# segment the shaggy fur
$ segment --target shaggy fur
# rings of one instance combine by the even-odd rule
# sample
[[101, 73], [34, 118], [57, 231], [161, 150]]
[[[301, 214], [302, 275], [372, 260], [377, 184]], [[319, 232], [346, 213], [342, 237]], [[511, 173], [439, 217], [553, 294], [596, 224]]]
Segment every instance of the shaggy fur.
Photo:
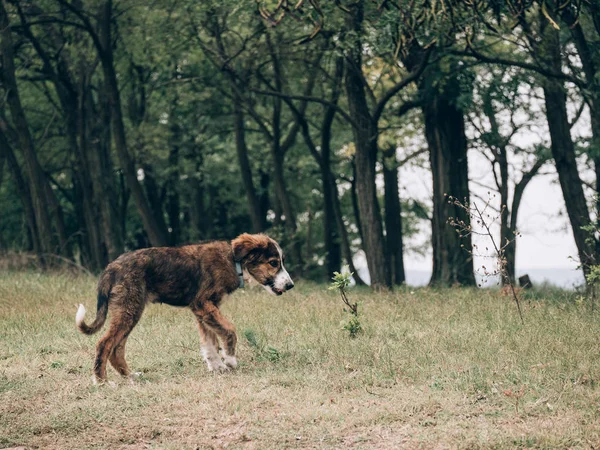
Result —
[[[235, 351], [237, 339], [234, 325], [220, 313], [219, 306], [224, 297], [239, 288], [239, 279], [235, 265], [236, 261], [240, 262], [245, 276], [255, 280], [271, 293], [279, 295], [295, 286], [284, 267], [283, 252], [275, 241], [263, 234], [242, 234], [230, 243], [225, 241], [214, 241], [174, 248], [165, 247], [143, 249], [124, 254], [108, 265], [99, 279], [96, 318], [90, 326], [85, 323], [85, 307], [80, 305], [76, 315], [77, 328], [84, 334], [95, 334], [104, 324], [109, 310], [112, 316], [108, 329], [97, 345], [93, 372], [96, 381], [105, 382], [107, 361], [123, 376], [130, 376], [130, 371], [124, 357], [127, 338], [139, 320], [147, 303], [163, 303], [180, 307], [189, 307], [195, 316], [199, 329], [203, 356], [210, 370], [226, 370], [237, 366]], [[220, 341], [222, 356], [218, 351]]]

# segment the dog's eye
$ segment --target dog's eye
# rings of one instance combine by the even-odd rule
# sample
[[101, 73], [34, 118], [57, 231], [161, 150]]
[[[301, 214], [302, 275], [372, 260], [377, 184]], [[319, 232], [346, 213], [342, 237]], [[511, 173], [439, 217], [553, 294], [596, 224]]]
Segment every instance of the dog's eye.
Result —
[[273, 267], [277, 267], [278, 266], [278, 262], [277, 260], [273, 260], [268, 263]]

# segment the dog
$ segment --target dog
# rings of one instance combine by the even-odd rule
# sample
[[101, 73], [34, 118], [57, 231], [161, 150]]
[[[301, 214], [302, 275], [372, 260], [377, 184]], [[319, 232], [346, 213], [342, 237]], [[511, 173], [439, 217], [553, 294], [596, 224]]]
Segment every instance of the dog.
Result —
[[[222, 371], [237, 367], [236, 350], [237, 338], [234, 325], [221, 314], [219, 306], [226, 296], [244, 285], [244, 280], [254, 280], [272, 294], [280, 295], [295, 286], [284, 266], [284, 255], [278, 243], [264, 234], [250, 234], [244, 233], [232, 241], [210, 241], [179, 247], [160, 247], [143, 249], [123, 254], [107, 266], [99, 280], [97, 292], [97, 309], [95, 321], [88, 326], [85, 322], [86, 308], [80, 304], [75, 319], [78, 330], [87, 335], [96, 333], [104, 324], [109, 310], [112, 317], [107, 331], [97, 344], [93, 373], [94, 381], [99, 384], [107, 380], [107, 360], [121, 376], [130, 377], [131, 373], [124, 357], [126, 343], [129, 335], [139, 320], [148, 303], [165, 303], [173, 306], [190, 308], [196, 319], [200, 334], [201, 352], [210, 371]], [[219, 355], [219, 340], [222, 349]]]

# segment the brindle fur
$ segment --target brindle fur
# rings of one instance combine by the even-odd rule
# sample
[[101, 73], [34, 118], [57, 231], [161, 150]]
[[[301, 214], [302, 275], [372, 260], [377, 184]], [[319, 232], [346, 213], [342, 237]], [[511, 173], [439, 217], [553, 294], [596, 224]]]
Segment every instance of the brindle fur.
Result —
[[[94, 323], [88, 326], [78, 314], [77, 325], [83, 334], [93, 334], [103, 326], [108, 312], [112, 315], [108, 329], [97, 345], [93, 372], [97, 381], [104, 381], [107, 377], [106, 369], [107, 359], [121, 376], [130, 376], [130, 370], [125, 360], [125, 346], [129, 335], [139, 320], [147, 303], [163, 303], [180, 307], [189, 307], [197, 319], [202, 347], [212, 346], [216, 349], [219, 339], [225, 356], [235, 361], [235, 351], [237, 339], [234, 325], [220, 313], [219, 306], [224, 297], [240, 287], [234, 261], [240, 261], [244, 269], [260, 284], [272, 286], [273, 280], [282, 263], [276, 243], [265, 235], [255, 235], [243, 234], [231, 242], [215, 241], [174, 248], [147, 248], [124, 254], [108, 265], [99, 280], [97, 314]], [[271, 261], [278, 261], [278, 267], [272, 267]], [[226, 368], [219, 359], [219, 368]]]

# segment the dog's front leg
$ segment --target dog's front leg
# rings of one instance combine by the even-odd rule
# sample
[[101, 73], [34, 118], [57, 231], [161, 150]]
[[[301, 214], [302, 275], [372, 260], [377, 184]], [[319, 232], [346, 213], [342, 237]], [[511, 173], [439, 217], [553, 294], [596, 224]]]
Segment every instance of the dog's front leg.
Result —
[[237, 368], [237, 360], [235, 354], [237, 339], [234, 325], [229, 320], [224, 317], [220, 311], [215, 305], [210, 304], [203, 306], [201, 310], [194, 311], [202, 325], [206, 327], [217, 335], [221, 342], [223, 361], [228, 368]]
[[203, 358], [207, 364], [209, 371], [220, 371], [227, 370], [229, 367], [224, 364], [218, 351], [218, 339], [216, 334], [203, 323], [203, 319], [196, 314], [200, 336], [201, 352]]
[[215, 332], [220, 339], [221, 343], [223, 360], [226, 366], [230, 368], [237, 368], [237, 360], [235, 354], [237, 339], [234, 325], [226, 318], [222, 314], [216, 306], [211, 305], [204, 308], [203, 323], [210, 329]]

